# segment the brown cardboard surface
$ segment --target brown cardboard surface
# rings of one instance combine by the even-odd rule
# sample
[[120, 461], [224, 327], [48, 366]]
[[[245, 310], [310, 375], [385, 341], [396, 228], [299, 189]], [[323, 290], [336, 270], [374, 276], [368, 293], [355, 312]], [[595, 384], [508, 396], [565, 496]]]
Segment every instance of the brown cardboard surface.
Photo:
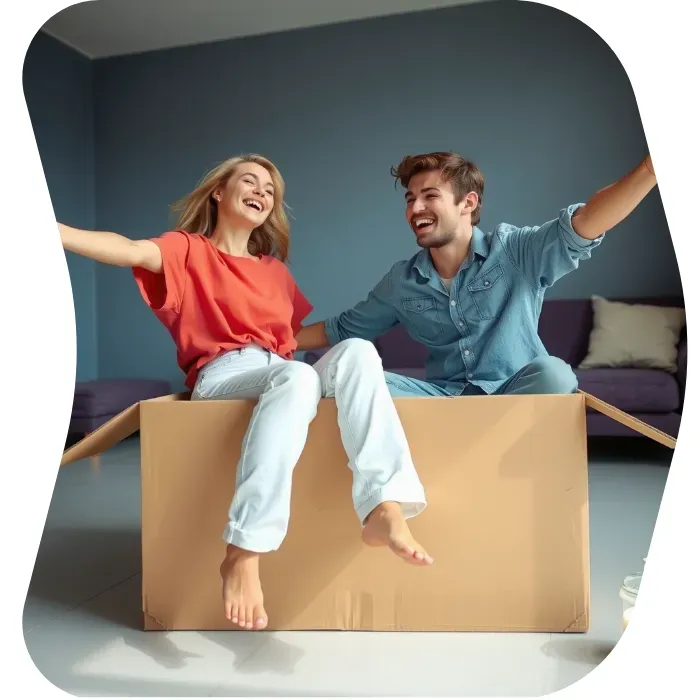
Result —
[[[433, 568], [413, 568], [384, 550], [364, 548], [350, 498], [351, 476], [340, 440], [334, 401], [323, 400], [295, 473], [289, 534], [280, 551], [262, 557], [261, 571], [271, 629], [583, 631], [588, 625], [588, 557], [586, 453], [583, 397], [491, 397], [395, 401], [430, 502], [428, 509], [411, 523], [414, 533], [437, 559]], [[142, 403], [143, 602], [148, 628], [187, 629], [232, 629], [223, 616], [218, 568], [226, 547], [220, 539], [233, 489], [241, 441], [254, 405], [251, 401]]]
[[649, 425], [592, 395], [579, 390], [579, 393], [585, 397], [586, 405], [628, 427], [643, 435], [648, 437], [671, 449], [675, 449], [676, 443], [676, 439], [654, 427]]
[[[262, 558], [261, 571], [271, 629], [421, 630], [585, 632], [589, 624], [589, 550], [585, 405], [599, 406], [595, 398], [582, 393], [566, 396], [517, 396], [399, 399], [395, 402], [428, 496], [428, 509], [411, 522], [412, 531], [437, 560], [431, 568], [413, 568], [384, 550], [363, 547], [350, 496], [351, 475], [341, 443], [334, 400], [322, 400], [294, 477], [290, 529], [281, 549]], [[147, 401], [128, 409], [63, 455], [62, 465], [97, 454], [141, 427], [142, 487], [143, 593], [144, 629], [235, 629], [223, 616], [218, 568], [226, 547], [221, 538], [233, 489], [241, 441], [254, 406], [252, 401], [190, 402], [182, 395]], [[631, 427], [659, 441], [654, 429], [621, 413]], [[621, 412], [600, 402], [615, 420]]]

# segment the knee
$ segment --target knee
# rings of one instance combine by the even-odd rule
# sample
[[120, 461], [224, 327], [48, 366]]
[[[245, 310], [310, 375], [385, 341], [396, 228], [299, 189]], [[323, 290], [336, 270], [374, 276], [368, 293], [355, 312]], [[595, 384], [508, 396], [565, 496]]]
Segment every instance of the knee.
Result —
[[288, 361], [282, 366], [278, 376], [278, 384], [289, 384], [295, 392], [312, 400], [318, 402], [321, 397], [321, 382], [318, 374], [311, 365], [298, 361]]
[[375, 346], [372, 342], [358, 338], [353, 338], [342, 341], [333, 348], [338, 355], [338, 361], [344, 361], [356, 366], [373, 362], [382, 364], [377, 350]]
[[531, 373], [536, 379], [538, 393], [549, 394], [566, 394], [575, 393], [578, 387], [578, 381], [576, 376], [571, 367], [565, 362], [557, 357], [547, 356], [537, 358], [530, 364], [529, 368]]

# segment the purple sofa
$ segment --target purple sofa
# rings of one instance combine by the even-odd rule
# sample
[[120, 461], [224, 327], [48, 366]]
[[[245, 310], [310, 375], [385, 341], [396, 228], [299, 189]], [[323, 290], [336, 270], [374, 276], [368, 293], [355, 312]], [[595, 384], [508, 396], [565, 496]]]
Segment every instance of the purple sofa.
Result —
[[[677, 438], [681, 418], [687, 362], [687, 339], [684, 331], [679, 344], [678, 371], [675, 375], [659, 370], [626, 368], [576, 369], [587, 353], [589, 336], [593, 325], [593, 311], [590, 299], [545, 300], [539, 323], [540, 337], [549, 353], [562, 359], [572, 366], [579, 379], [579, 388]], [[426, 348], [409, 337], [401, 325], [373, 341], [382, 359], [385, 370], [417, 378], [425, 378]], [[589, 436], [639, 436], [636, 432], [599, 413], [588, 410], [587, 429]], [[684, 307], [683, 299], [666, 298], [662, 299], [618, 299], [613, 301]], [[303, 359], [310, 364], [316, 362], [327, 350], [308, 351]]]
[[69, 430], [69, 435], [77, 434], [82, 435], [90, 433], [130, 406], [138, 402], [171, 394], [170, 382], [160, 380], [128, 379], [115, 379], [113, 380], [97, 380], [77, 383], [74, 394], [74, 399]]

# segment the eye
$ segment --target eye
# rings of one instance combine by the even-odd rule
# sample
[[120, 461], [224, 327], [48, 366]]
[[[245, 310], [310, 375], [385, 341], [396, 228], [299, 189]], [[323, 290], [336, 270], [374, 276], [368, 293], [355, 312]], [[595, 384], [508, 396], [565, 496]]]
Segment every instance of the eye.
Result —
[[267, 190], [269, 191], [265, 191], [267, 192], [265, 193], [271, 197], [274, 197], [274, 193], [275, 192]]
[[429, 194], [427, 198], [430, 199], [434, 199], [438, 197], [438, 195], [436, 194]]

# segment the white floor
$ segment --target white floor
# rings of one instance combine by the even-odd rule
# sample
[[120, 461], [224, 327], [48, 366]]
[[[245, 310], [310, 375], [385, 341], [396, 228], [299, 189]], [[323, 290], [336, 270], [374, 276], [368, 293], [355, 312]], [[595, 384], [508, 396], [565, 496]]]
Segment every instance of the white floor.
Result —
[[624, 575], [639, 570], [650, 541], [672, 453], [646, 440], [592, 447], [590, 468], [592, 587], [592, 623], [588, 635], [471, 634], [295, 633], [198, 632], [150, 633], [140, 632], [140, 494], [137, 440], [130, 440], [104, 456], [99, 470], [93, 470], [88, 463], [78, 463], [60, 471], [25, 610], [24, 623], [26, 645], [38, 669], [57, 687], [79, 696], [348, 696], [408, 695], [421, 696], [517, 695], [538, 696], [564, 688], [587, 674], [606, 657], [621, 635], [621, 603], [617, 595]]

